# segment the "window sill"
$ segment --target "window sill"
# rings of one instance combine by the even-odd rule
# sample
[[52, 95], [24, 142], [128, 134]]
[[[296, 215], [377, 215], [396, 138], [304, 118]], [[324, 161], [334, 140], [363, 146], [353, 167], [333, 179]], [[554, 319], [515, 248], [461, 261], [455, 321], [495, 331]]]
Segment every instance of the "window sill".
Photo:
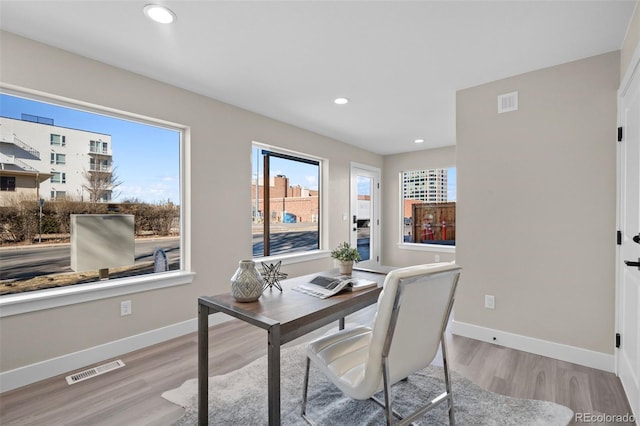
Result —
[[0, 318], [31, 312], [92, 301], [134, 293], [192, 283], [195, 272], [177, 271], [168, 272], [144, 275], [93, 283], [72, 285], [67, 287], [41, 290], [1, 296], [0, 301]]
[[282, 254], [264, 257], [253, 258], [254, 262], [257, 263], [263, 262], [266, 263], [274, 263], [282, 260], [282, 265], [286, 265], [321, 259], [324, 259], [330, 257], [330, 251], [326, 250], [318, 250], [310, 252], [289, 254]]
[[432, 244], [427, 244], [405, 243], [398, 243], [397, 248], [403, 250], [422, 251], [431, 252], [452, 253], [456, 253], [456, 247], [452, 246]]

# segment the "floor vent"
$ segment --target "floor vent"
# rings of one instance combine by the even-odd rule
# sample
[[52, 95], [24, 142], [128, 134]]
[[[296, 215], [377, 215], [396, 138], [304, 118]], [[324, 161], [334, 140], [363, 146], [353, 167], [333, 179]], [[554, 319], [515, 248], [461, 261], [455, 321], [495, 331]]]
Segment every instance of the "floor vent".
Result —
[[69, 385], [103, 374], [108, 372], [125, 366], [124, 362], [120, 360], [115, 361], [111, 362], [67, 376], [66, 380]]

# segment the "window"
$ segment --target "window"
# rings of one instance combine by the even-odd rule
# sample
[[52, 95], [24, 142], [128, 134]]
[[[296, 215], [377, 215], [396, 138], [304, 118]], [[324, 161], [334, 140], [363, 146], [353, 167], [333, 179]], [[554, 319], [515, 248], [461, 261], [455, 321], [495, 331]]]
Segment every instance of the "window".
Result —
[[455, 239], [456, 229], [455, 225], [456, 211], [456, 169], [452, 168], [442, 169], [418, 170], [400, 172], [401, 185], [402, 237], [402, 243], [425, 244], [455, 246]]
[[90, 164], [89, 169], [92, 171], [105, 172], [109, 172], [110, 170], [109, 161], [108, 159], [104, 159], [100, 160], [100, 159], [91, 158], [90, 160]]
[[64, 154], [51, 153], [50, 159], [51, 164], [63, 165], [66, 164], [66, 155]]
[[16, 189], [16, 177], [12, 176], [0, 176], [0, 191], [15, 191]]
[[66, 144], [66, 137], [63, 135], [55, 134], [51, 134], [50, 137], [50, 144], [52, 145], [61, 146], [65, 146]]
[[[168, 127], [153, 119], [145, 121], [122, 114], [122, 118], [58, 105], [0, 93], [3, 115], [0, 119], [0, 127], [7, 122], [17, 135], [29, 135], [29, 145], [41, 152], [64, 144], [67, 139], [86, 143], [71, 143], [65, 147], [65, 153], [51, 152], [49, 160], [25, 154], [18, 162], [24, 174], [33, 176], [16, 182], [15, 177], [1, 176], [2, 191], [18, 191], [35, 202], [23, 204], [26, 209], [17, 209], [12, 203], [16, 198], [0, 191], [0, 209], [3, 216], [9, 218], [0, 236], [1, 245], [18, 245], [32, 240], [38, 232], [38, 217], [40, 205], [37, 201], [40, 196], [47, 199], [42, 204], [42, 242], [34, 246], [35, 256], [18, 259], [19, 265], [4, 271], [3, 278], [14, 280], [8, 290], [0, 294], [0, 307], [16, 293], [36, 300], [40, 289], [47, 287], [49, 293], [60, 290], [60, 301], [72, 293], [58, 288], [82, 283], [83, 287], [73, 294], [88, 292], [85, 300], [106, 295], [117, 287], [120, 294], [191, 282], [191, 274], [185, 270], [181, 233], [183, 225], [181, 189], [182, 129]], [[56, 234], [56, 239], [64, 238], [71, 243], [81, 237], [77, 234], [71, 239], [71, 216], [103, 216], [105, 221], [88, 227], [96, 232], [95, 236], [85, 236], [74, 255], [58, 259], [51, 255], [47, 234]], [[129, 257], [109, 266], [109, 280], [100, 280], [97, 271], [106, 267], [99, 264], [110, 255], [96, 256], [97, 245], [102, 251], [109, 246], [101, 238], [116, 238], [115, 247], [136, 247]], [[106, 229], [114, 217], [111, 212], [130, 217], [130, 225], [122, 235]], [[162, 258], [154, 252], [159, 248], [165, 252], [169, 272], [184, 272], [184, 274], [157, 274], [153, 260]], [[32, 111], [43, 120], [22, 120], [22, 111]], [[0, 156], [10, 155], [11, 145], [0, 143]], [[50, 174], [50, 178], [39, 181], [39, 187], [34, 187], [33, 181], [44, 174]], [[24, 311], [42, 309], [43, 304], [34, 303]], [[145, 237], [162, 235], [162, 239], [151, 242]], [[121, 280], [116, 287], [108, 284], [115, 279]], [[80, 256], [86, 260], [83, 266], [78, 266]], [[53, 165], [65, 165], [62, 172]]]
[[60, 172], [53, 172], [51, 178], [51, 182], [54, 183], [66, 183], [66, 173]]
[[253, 154], [252, 199], [252, 215], [253, 257], [260, 257], [280, 254], [309, 252], [320, 248], [320, 179], [321, 161], [301, 155], [295, 155], [265, 147], [254, 145]]
[[90, 143], [90, 152], [95, 153], [100, 153], [107, 154], [108, 152], [108, 144], [107, 142], [91, 140]]

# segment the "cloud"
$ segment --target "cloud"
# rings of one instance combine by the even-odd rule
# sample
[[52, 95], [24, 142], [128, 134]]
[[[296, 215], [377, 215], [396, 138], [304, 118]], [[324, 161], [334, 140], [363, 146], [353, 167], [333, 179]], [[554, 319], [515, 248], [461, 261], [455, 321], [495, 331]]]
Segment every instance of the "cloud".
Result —
[[318, 183], [317, 176], [311, 175], [304, 176], [307, 183], [308, 188], [312, 190], [318, 190]]
[[114, 201], [119, 201], [135, 199], [143, 202], [152, 203], [166, 202], [168, 199], [175, 203], [179, 202], [179, 197], [178, 180], [172, 177], [165, 177], [148, 184], [137, 182], [127, 185], [124, 184], [117, 188], [118, 198]]

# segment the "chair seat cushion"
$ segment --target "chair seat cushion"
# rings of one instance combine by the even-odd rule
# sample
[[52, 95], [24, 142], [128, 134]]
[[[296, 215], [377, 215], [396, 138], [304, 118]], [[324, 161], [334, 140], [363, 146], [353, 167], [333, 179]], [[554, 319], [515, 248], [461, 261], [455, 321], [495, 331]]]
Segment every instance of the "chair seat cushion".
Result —
[[378, 385], [362, 388], [369, 352], [369, 346], [372, 334], [371, 328], [362, 326], [338, 332], [315, 340], [309, 343], [307, 347], [307, 355], [315, 365], [319, 367], [345, 394], [356, 399], [367, 399], [376, 392]]

